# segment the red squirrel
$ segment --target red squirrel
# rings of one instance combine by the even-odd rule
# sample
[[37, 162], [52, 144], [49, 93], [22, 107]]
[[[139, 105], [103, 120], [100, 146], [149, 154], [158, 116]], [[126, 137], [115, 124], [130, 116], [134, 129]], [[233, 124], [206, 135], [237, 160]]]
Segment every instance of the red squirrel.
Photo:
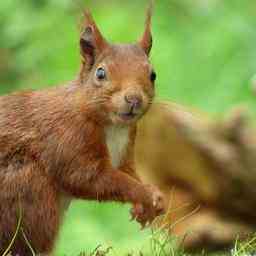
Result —
[[152, 46], [151, 23], [151, 8], [147, 15], [145, 31], [139, 42], [132, 44], [111, 44], [103, 37], [89, 12], [85, 12], [85, 21], [80, 36], [81, 68], [77, 79], [63, 86], [42, 90], [17, 93], [0, 97], [0, 215], [0, 254], [2, 255], [11, 242], [16, 230], [19, 217], [21, 217], [21, 226], [10, 250], [14, 255], [27, 256], [31, 254], [26, 238], [36, 254], [47, 255], [51, 253], [58, 233], [66, 203], [74, 198], [89, 200], [126, 202], [133, 205], [131, 212], [133, 218], [137, 220], [143, 226], [152, 222], [155, 217], [162, 213], [164, 208], [163, 197], [160, 191], [155, 187], [141, 183], [134, 170], [133, 152], [137, 121], [146, 113], [150, 106], [154, 97], [154, 84], [156, 75], [149, 60], [149, 54]]

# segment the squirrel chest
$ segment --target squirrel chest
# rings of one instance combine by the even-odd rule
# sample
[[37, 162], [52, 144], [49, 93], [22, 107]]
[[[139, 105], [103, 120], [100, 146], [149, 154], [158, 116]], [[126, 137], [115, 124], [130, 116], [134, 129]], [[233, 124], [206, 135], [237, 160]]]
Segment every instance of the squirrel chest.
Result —
[[105, 130], [106, 142], [111, 160], [113, 168], [117, 168], [119, 167], [124, 156], [126, 154], [129, 141], [129, 127], [124, 127], [116, 126], [112, 125], [114, 126], [108, 126]]
[[[111, 161], [112, 165], [114, 168], [118, 168], [120, 165], [122, 160], [125, 156], [127, 149], [129, 141], [129, 127], [124, 127], [116, 126], [112, 125], [114, 126], [109, 126], [105, 128], [106, 143]], [[60, 203], [61, 207], [62, 217], [64, 213], [69, 207], [71, 200], [72, 199], [64, 195], [61, 199]]]

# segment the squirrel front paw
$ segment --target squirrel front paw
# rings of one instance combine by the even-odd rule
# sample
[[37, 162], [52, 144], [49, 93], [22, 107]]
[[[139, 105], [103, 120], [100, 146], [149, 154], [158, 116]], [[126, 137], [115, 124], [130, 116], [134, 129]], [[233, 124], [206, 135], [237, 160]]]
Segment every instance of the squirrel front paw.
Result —
[[157, 216], [163, 215], [165, 211], [164, 202], [164, 197], [162, 193], [161, 193], [159, 189], [152, 185], [146, 185], [145, 188], [148, 195], [147, 199], [148, 198], [150, 198], [147, 202], [143, 202], [134, 204], [131, 210], [131, 215], [133, 220], [134, 219], [141, 224], [142, 228], [144, 228], [147, 224], [151, 224]]

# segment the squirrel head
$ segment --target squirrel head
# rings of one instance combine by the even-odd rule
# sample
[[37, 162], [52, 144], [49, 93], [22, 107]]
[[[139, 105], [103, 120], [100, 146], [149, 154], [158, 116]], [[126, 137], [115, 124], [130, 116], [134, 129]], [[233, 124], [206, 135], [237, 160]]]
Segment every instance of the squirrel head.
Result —
[[149, 60], [149, 56], [152, 45], [151, 23], [152, 5], [148, 8], [145, 30], [141, 38], [138, 42], [131, 44], [112, 44], [108, 43], [101, 33], [89, 12], [85, 12], [85, 22], [80, 37], [80, 49], [82, 60], [82, 67], [80, 73], [81, 86], [86, 89], [92, 99], [98, 106], [100, 110], [111, 123], [118, 124], [128, 124], [137, 121], [148, 109], [154, 97], [154, 84], [156, 75]]

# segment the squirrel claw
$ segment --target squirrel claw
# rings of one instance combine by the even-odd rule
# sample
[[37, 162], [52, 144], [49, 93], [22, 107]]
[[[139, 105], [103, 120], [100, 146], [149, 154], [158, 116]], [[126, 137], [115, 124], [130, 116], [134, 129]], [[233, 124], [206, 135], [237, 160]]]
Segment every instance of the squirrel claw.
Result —
[[141, 227], [140, 230], [144, 230], [147, 226], [147, 222], [143, 222], [145, 223], [141, 223]]
[[132, 217], [131, 216], [129, 220], [130, 222], [134, 221], [135, 217], [133, 216]]

